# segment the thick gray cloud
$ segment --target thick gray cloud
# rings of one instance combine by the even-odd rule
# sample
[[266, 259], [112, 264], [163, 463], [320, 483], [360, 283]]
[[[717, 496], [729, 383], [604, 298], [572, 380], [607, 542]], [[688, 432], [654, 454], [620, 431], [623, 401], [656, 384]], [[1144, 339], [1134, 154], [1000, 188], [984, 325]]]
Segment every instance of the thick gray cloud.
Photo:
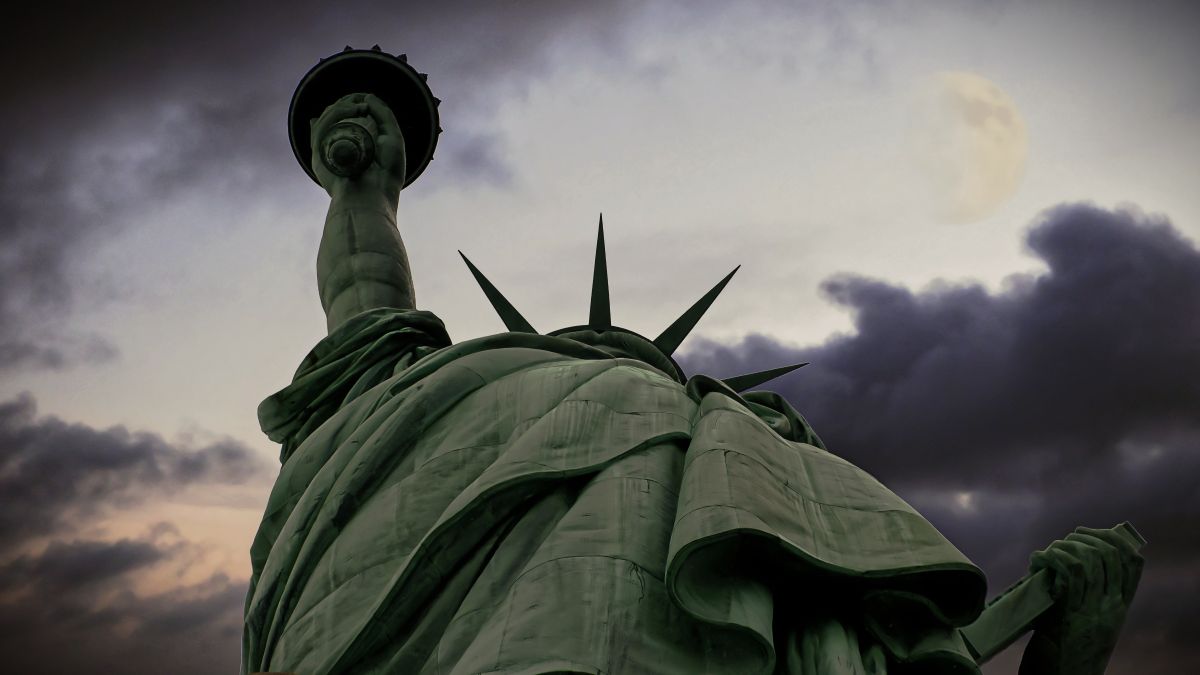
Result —
[[[992, 295], [981, 286], [936, 284], [919, 293], [876, 280], [846, 274], [823, 283], [826, 297], [852, 311], [855, 331], [811, 348], [789, 347], [764, 336], [750, 336], [740, 345], [700, 344], [684, 357], [691, 369], [723, 375], [805, 359], [813, 364], [777, 384], [806, 411], [839, 453], [914, 484], [943, 482], [945, 478], [991, 486], [1026, 485], [1032, 472], [1043, 484], [1055, 484], [1096, 463], [1127, 458], [1163, 442], [1162, 435], [1195, 428], [1195, 411], [1200, 403], [1200, 323], [1193, 309], [1200, 303], [1200, 253], [1164, 220], [1131, 212], [1109, 212], [1082, 204], [1050, 209], [1028, 235], [1028, 246], [1049, 268], [1046, 273], [1011, 277], [1007, 292]], [[1008, 468], [979, 471], [1001, 457]]]
[[0, 568], [0, 586], [7, 588], [31, 588], [50, 594], [75, 593], [159, 562], [168, 555], [151, 541], [122, 539], [114, 542], [83, 540], [64, 541], [55, 540], [39, 556], [23, 555]]
[[[153, 127], [164, 102], [193, 112], [191, 132], [207, 140], [176, 162], [191, 167], [242, 165], [293, 167], [284, 125], [289, 97], [300, 77], [322, 57], [340, 50], [347, 43], [363, 49], [377, 43], [387, 50], [409, 52], [415, 66], [431, 73], [431, 84], [442, 99], [443, 126], [456, 132], [442, 138], [437, 160], [457, 177], [494, 179], [508, 171], [493, 121], [500, 102], [521, 93], [535, 80], [556, 68], [553, 47], [569, 43], [578, 56], [591, 48], [599, 58], [620, 59], [624, 39], [619, 29], [630, 19], [635, 3], [536, 0], [515, 5], [488, 5], [459, 0], [434, 4], [418, 2], [353, 2], [336, 5], [302, 0], [281, 11], [262, 5], [226, 2], [175, 5], [167, 14], [155, 3], [131, 2], [112, 7], [83, 2], [52, 6], [29, 4], [18, 10], [22, 30], [0, 46], [0, 58], [24, 66], [14, 70], [10, 91], [21, 92], [0, 107], [0, 121], [24, 132], [6, 149], [22, 172], [26, 168], [17, 159], [31, 152], [39, 156], [58, 155], [74, 141], [74, 133], [103, 133], [117, 127]], [[235, 113], [205, 118], [201, 111], [214, 108]], [[166, 182], [192, 181], [198, 177], [189, 173]], [[172, 145], [172, 138], [154, 138], [155, 144]]]
[[824, 282], [826, 296], [851, 311], [855, 330], [814, 347], [793, 347], [759, 334], [732, 345], [699, 341], [680, 360], [688, 371], [725, 376], [801, 361], [812, 365], [768, 385], [788, 397], [811, 421], [832, 450], [869, 470], [920, 508], [1001, 586], [1021, 575], [1029, 553], [1081, 524], [1103, 528], [1129, 518], [1151, 541], [1145, 575], [1115, 672], [1130, 672], [1140, 658], [1163, 668], [1136, 672], [1179, 672], [1185, 664], [1200, 665], [1189, 644], [1200, 610], [1179, 598], [1200, 592], [1200, 354], [1200, 251], [1163, 218], [1075, 204], [1048, 210], [1027, 234], [1027, 247], [1047, 264], [1045, 273], [1012, 277], [1005, 292], [992, 293], [977, 285], [936, 284], [920, 292], [849, 274]]
[[37, 419], [34, 397], [26, 394], [0, 404], [0, 554], [19, 548], [35, 539], [76, 532], [91, 519], [116, 506], [128, 507], [191, 485], [216, 484], [239, 484], [264, 476], [264, 467], [247, 447], [228, 438], [199, 448], [179, 447], [152, 433], [132, 432], [120, 426], [101, 430], [51, 417]]
[[101, 430], [48, 417], [38, 418], [32, 395], [0, 403], [0, 647], [7, 671], [27, 673], [94, 672], [147, 673], [176, 672], [201, 674], [235, 671], [246, 580], [235, 581], [219, 574], [197, 584], [183, 584], [159, 593], [133, 591], [142, 576], [166, 565], [177, 573], [205, 556], [206, 547], [188, 539], [171, 523], [159, 522], [138, 538], [99, 539], [96, 524], [105, 516], [161, 499], [188, 486], [237, 484], [266, 478], [265, 466], [240, 444], [227, 439], [199, 447], [181, 447], [152, 434], [117, 427]]
[[[0, 600], [0, 652], [4, 653], [6, 671], [36, 674], [79, 673], [120, 673], [130, 675], [149, 675], [165, 672], [205, 675], [237, 671], [242, 608], [248, 581], [234, 581], [219, 573], [197, 584], [185, 584], [161, 593], [140, 594], [127, 590], [131, 577], [151, 566], [145, 563], [84, 588], [57, 586], [43, 578], [29, 577], [27, 586], [0, 585], [6, 597]], [[87, 544], [92, 562], [112, 567], [112, 560], [128, 555], [129, 544], [113, 543], [110, 550], [95, 542]], [[138, 562], [163, 554], [146, 551]]]

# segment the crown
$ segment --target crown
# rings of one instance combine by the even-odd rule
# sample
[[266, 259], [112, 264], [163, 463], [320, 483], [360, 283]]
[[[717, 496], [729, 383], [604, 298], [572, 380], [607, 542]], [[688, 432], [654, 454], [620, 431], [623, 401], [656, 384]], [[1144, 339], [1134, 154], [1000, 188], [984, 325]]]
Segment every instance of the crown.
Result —
[[[633, 331], [612, 324], [603, 224], [603, 217], [601, 213], [597, 240], [588, 324], [568, 327], [552, 331], [546, 335], [575, 337], [587, 333], [600, 335], [612, 334], [626, 345], [646, 345], [639, 357], [667, 372], [681, 382], [686, 382], [687, 378], [672, 356], [674, 352], [697, 324], [741, 266], [736, 267], [673, 322], [657, 337], [651, 340]], [[491, 304], [509, 331], [535, 334], [539, 333], [487, 278], [460, 250], [459, 253]], [[723, 383], [735, 392], [742, 392], [793, 371], [808, 363], [800, 363], [722, 379]]]

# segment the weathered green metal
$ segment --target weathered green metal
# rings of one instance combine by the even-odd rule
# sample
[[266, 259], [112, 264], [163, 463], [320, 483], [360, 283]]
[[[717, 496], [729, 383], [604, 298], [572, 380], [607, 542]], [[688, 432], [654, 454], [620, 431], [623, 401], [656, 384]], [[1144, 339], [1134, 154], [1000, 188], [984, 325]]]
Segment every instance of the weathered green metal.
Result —
[[599, 224], [595, 257], [589, 314], [589, 325], [599, 328], [607, 328], [612, 326], [609, 285], [604, 238], [603, 217], [601, 213]]
[[723, 382], [732, 390], [739, 393], [760, 385], [798, 369], [809, 364], [805, 362], [737, 376], [724, 379]]
[[[282, 466], [251, 549], [253, 567], [245, 614], [242, 672], [476, 674], [601, 673], [851, 675], [979, 675], [978, 663], [1039, 617], [1022, 664], [1022, 673], [1101, 675], [1141, 574], [1137, 541], [1114, 530], [1079, 529], [1034, 555], [1030, 579], [986, 608], [984, 575], [919, 513], [862, 469], [830, 452], [803, 416], [777, 393], [738, 393], [800, 366], [788, 366], [720, 381], [701, 374], [686, 378], [671, 356], [733, 275], [729, 274], [654, 341], [611, 324], [602, 225], [594, 270], [590, 323], [541, 336], [464, 255], [464, 260], [510, 331], [453, 344], [436, 315], [415, 309], [411, 275], [396, 223], [396, 200], [406, 180], [403, 133], [389, 105], [364, 91], [348, 93], [317, 112], [308, 148], [321, 148], [341, 122], [352, 120], [373, 137], [375, 152], [359, 173], [335, 171], [322, 160], [310, 168], [332, 199], [318, 256], [318, 283], [330, 333], [304, 359], [292, 383], [259, 406], [260, 426], [281, 447]], [[355, 147], [333, 153], [353, 158]]]
[[508, 330], [512, 331], [530, 333], [537, 333], [530, 323], [525, 319], [505, 297], [460, 250], [459, 253], [495, 310], [502, 320]]
[[653, 341], [658, 348], [667, 354], [673, 354], [707, 311], [717, 297], [740, 268], [740, 264], [696, 302], [657, 337]]
[[376, 46], [371, 49], [354, 49], [348, 46], [343, 51], [322, 59], [305, 74], [296, 88], [289, 106], [288, 121], [289, 136], [296, 159], [315, 182], [322, 183], [313, 168], [313, 143], [310, 137], [309, 123], [340, 98], [353, 93], [369, 93], [377, 96], [398, 114], [398, 122], [407, 146], [408, 161], [403, 185], [409, 185], [422, 173], [432, 159], [441, 130], [438, 110], [440, 102], [429, 89], [426, 76], [408, 64], [406, 54], [394, 56], [383, 52]]
[[[436, 317], [427, 312], [381, 308], [351, 318], [314, 349], [291, 386], [263, 403], [259, 416], [270, 437], [283, 443], [284, 464], [252, 553], [256, 572], [247, 613], [246, 660], [251, 669], [322, 673], [359, 672], [522, 672], [583, 667], [617, 673], [770, 673], [780, 657], [774, 645], [775, 621], [788, 620], [793, 593], [818, 602], [806, 587], [893, 586], [936, 596], [942, 613], [955, 623], [968, 623], [983, 605], [983, 575], [913, 509], [861, 470], [821, 448], [806, 421], [782, 400], [740, 397], [716, 380], [697, 375], [684, 384], [646, 364], [568, 338], [511, 332], [450, 345]], [[831, 596], [829, 611], [849, 609]]]

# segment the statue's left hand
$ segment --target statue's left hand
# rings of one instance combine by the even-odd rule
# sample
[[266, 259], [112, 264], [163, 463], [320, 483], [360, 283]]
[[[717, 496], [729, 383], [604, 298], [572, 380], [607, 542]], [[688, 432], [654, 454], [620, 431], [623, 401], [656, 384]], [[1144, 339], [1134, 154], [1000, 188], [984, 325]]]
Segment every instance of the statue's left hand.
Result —
[[[310, 121], [311, 145], [313, 149], [312, 167], [320, 183], [332, 197], [337, 198], [349, 195], [360, 195], [369, 199], [384, 195], [394, 206], [405, 179], [405, 149], [403, 135], [392, 110], [380, 99], [372, 94], [354, 93], [343, 97], [326, 108], [320, 117]], [[353, 177], [339, 176], [330, 171], [321, 157], [325, 137], [335, 125], [344, 120], [363, 120], [373, 133], [375, 150], [372, 162], [360, 175]]]
[[1113, 530], [1079, 527], [1072, 533], [1032, 556], [1030, 573], [1049, 568], [1054, 574], [1055, 592], [1058, 602], [1037, 627], [1022, 663], [1021, 673], [1060, 673], [1066, 675], [1099, 675], [1103, 673], [1116, 642], [1141, 575], [1143, 560], [1133, 543]]

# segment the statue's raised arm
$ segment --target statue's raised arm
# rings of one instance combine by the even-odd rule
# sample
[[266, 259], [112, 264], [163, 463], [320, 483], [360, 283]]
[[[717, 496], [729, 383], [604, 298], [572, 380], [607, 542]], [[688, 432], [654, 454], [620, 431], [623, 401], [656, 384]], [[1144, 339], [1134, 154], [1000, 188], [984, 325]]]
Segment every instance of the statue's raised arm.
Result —
[[[410, 266], [397, 224], [397, 202], [405, 177], [405, 147], [403, 135], [391, 109], [373, 94], [355, 93], [343, 97], [329, 106], [320, 117], [311, 122], [312, 170], [331, 198], [317, 259], [318, 290], [331, 333], [347, 319], [364, 311], [381, 307], [415, 309], [415, 296]], [[342, 132], [348, 125], [356, 126], [372, 137], [370, 159], [357, 176], [343, 176], [331, 170], [327, 157], [330, 137]]]
[[388, 55], [377, 46], [367, 50], [347, 48], [340, 53], [320, 60], [302, 79], [293, 96], [288, 114], [289, 132], [293, 152], [303, 168], [331, 197], [317, 262], [318, 287], [330, 334], [354, 315], [378, 308], [415, 309], [415, 294], [410, 266], [397, 224], [399, 192], [414, 181], [431, 161], [440, 131], [438, 108], [440, 102], [429, 89], [426, 76], [408, 64], [406, 55]]

